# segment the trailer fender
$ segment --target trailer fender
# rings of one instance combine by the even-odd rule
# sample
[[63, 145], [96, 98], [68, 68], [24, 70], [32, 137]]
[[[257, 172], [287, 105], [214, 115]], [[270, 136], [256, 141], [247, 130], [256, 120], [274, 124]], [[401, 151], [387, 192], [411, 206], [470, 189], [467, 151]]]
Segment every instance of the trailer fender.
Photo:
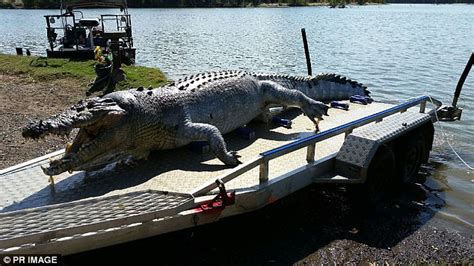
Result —
[[[337, 174], [352, 179], [359, 179], [361, 184], [367, 181], [370, 164], [377, 162], [379, 156], [388, 156], [384, 153], [393, 153], [395, 164], [395, 172], [399, 180], [406, 182], [411, 182], [417, 174], [421, 163], [426, 162], [428, 158], [433, 139], [433, 127], [430, 115], [411, 111], [406, 112], [393, 115], [377, 123], [366, 126], [348, 135], [336, 157], [335, 167]], [[385, 171], [388, 175], [391, 170], [387, 168]]]

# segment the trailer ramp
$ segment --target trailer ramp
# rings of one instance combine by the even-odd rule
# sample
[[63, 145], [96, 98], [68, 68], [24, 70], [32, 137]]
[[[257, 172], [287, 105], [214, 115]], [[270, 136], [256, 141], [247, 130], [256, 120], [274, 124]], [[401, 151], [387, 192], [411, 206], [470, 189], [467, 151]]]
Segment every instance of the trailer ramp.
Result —
[[23, 245], [33, 243], [43, 243], [55, 239], [91, 232], [105, 230], [135, 223], [145, 222], [151, 220], [174, 215], [182, 211], [194, 207], [194, 198], [190, 195], [157, 191], [142, 191], [107, 197], [89, 199], [72, 202], [10, 212], [0, 213], [0, 250], [8, 248], [12, 250]]

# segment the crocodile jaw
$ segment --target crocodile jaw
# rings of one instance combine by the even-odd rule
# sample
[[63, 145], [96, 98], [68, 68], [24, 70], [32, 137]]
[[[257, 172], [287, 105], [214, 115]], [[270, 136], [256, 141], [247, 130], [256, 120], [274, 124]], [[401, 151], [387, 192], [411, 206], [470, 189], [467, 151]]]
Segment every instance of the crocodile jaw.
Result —
[[83, 170], [89, 172], [97, 170], [109, 164], [130, 160], [131, 154], [129, 154], [125, 151], [114, 150], [100, 155], [90, 160], [82, 162], [78, 158], [77, 154], [67, 154], [63, 157], [59, 159], [54, 160], [50, 162], [49, 167], [42, 167], [43, 172], [47, 175], [51, 176], [60, 174], [67, 171], [76, 171]]
[[46, 120], [41, 120], [34, 122], [30, 122], [23, 130], [22, 135], [27, 139], [37, 139], [42, 138], [48, 135], [68, 135], [74, 127], [80, 129], [72, 144], [66, 147], [66, 151], [63, 157], [59, 159], [51, 161], [49, 167], [43, 169], [44, 173], [48, 175], [56, 175], [66, 171], [84, 170], [97, 169], [126, 156], [123, 150], [115, 152], [117, 146], [122, 145], [126, 135], [128, 132], [127, 127], [123, 127], [123, 119], [126, 114], [124, 110], [122, 109], [110, 99], [91, 99], [77, 104], [70, 109], [60, 114], [54, 116]]

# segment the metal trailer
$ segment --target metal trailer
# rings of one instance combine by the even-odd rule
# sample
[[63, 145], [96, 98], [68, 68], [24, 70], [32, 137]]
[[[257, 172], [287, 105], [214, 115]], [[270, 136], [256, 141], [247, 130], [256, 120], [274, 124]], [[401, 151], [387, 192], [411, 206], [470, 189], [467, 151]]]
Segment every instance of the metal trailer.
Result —
[[133, 168], [102, 171], [86, 178], [83, 172], [65, 173], [55, 177], [56, 184], [48, 184], [48, 177], [42, 173], [40, 166], [47, 164], [49, 158], [60, 156], [64, 151], [58, 151], [0, 171], [0, 253], [29, 254], [51, 253], [64, 255], [103, 247], [200, 225], [215, 222], [222, 218], [257, 210], [302, 188], [315, 183], [361, 184], [385, 180], [385, 176], [376, 174], [381, 165], [394, 167], [400, 182], [410, 182], [413, 174], [417, 172], [421, 163], [427, 161], [433, 138], [433, 118], [439, 106], [426, 110], [427, 103], [432, 102], [428, 96], [421, 96], [397, 105], [375, 102], [366, 105], [348, 102], [350, 110], [330, 109], [329, 116], [320, 125], [322, 132], [314, 133], [314, 125], [297, 110], [291, 110], [280, 114], [284, 118], [292, 120], [292, 128], [255, 123], [248, 126], [257, 138], [248, 135], [244, 139], [235, 132], [226, 136], [226, 141], [232, 150], [238, 150], [244, 163], [232, 169], [227, 168], [210, 154], [196, 154], [185, 148], [153, 153], [150, 159]]

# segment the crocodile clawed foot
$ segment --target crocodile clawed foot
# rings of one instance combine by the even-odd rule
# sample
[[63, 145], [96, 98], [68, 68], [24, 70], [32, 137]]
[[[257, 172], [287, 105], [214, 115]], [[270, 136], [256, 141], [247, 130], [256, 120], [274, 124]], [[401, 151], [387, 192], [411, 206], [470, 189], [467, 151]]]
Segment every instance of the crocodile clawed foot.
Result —
[[315, 126], [315, 133], [321, 132], [320, 131], [319, 124], [319, 120], [318, 118], [314, 124]]
[[324, 115], [328, 115], [327, 112], [329, 107], [324, 104], [320, 102], [315, 101], [311, 101], [311, 103], [303, 107], [302, 106], [302, 110], [307, 117], [314, 123], [316, 130], [316, 132], [319, 132], [319, 121], [324, 119], [321, 117]]
[[225, 157], [222, 161], [227, 165], [232, 166], [237, 166], [238, 164], [242, 164], [242, 163], [238, 158], [242, 157], [236, 153], [238, 152], [234, 151], [230, 151], [228, 152], [227, 152]]

